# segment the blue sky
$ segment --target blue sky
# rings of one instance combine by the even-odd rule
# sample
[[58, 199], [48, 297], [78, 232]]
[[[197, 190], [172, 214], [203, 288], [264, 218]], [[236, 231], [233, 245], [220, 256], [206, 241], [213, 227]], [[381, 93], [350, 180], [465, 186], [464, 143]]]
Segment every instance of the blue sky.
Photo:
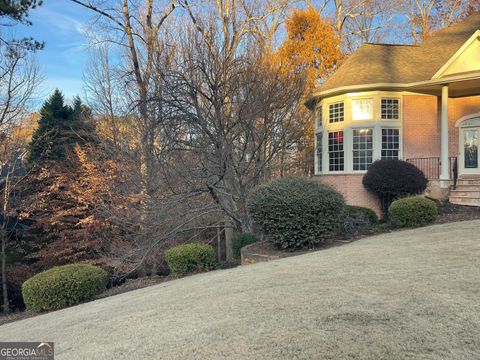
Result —
[[17, 37], [32, 36], [37, 40], [45, 42], [45, 48], [36, 54], [37, 59], [45, 78], [40, 91], [38, 101], [42, 102], [55, 88], [59, 88], [68, 99], [76, 95], [84, 96], [82, 76], [88, 59], [88, 50], [86, 46], [86, 39], [83, 34], [87, 22], [92, 16], [91, 12], [67, 0], [46, 0], [43, 5], [30, 13], [29, 19], [33, 22], [33, 26], [18, 26], [15, 31]]

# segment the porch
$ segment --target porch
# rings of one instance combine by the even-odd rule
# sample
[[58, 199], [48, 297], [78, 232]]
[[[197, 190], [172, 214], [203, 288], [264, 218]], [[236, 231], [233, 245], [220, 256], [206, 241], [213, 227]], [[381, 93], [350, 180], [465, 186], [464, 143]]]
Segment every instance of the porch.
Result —
[[422, 171], [429, 181], [427, 192], [427, 196], [440, 200], [448, 198], [451, 203], [459, 205], [474, 206], [480, 206], [480, 175], [458, 175], [458, 157], [449, 157], [448, 166], [451, 181], [448, 189], [443, 188], [441, 185], [443, 181], [440, 180], [441, 164], [440, 157], [427, 157], [425, 158], [410, 158], [405, 160], [414, 165]]
[[[427, 157], [411, 157], [406, 160], [421, 169], [429, 180], [429, 195], [435, 198], [447, 198], [453, 203], [463, 205], [480, 206], [480, 96], [480, 77], [477, 72], [475, 75], [463, 76], [456, 78], [444, 78], [435, 83], [423, 84], [412, 87], [417, 92], [437, 96], [438, 102], [439, 148], [439, 156]], [[461, 112], [456, 109], [449, 109], [451, 105], [469, 99], [469, 103]]]

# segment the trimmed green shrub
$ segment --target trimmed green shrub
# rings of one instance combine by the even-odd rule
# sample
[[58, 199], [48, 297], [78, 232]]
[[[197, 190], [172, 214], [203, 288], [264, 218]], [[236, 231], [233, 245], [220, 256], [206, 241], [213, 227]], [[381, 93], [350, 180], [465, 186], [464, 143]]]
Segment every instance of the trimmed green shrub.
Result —
[[284, 177], [257, 187], [252, 193], [248, 200], [248, 210], [254, 221], [260, 226], [269, 239], [277, 248], [290, 249], [295, 249], [314, 246], [327, 240], [343, 221], [345, 206], [343, 196], [331, 188], [315, 180], [299, 177]]
[[411, 227], [424, 226], [434, 222], [438, 214], [438, 210], [434, 201], [420, 196], [415, 197], [411, 197], [399, 199], [392, 203], [389, 208], [389, 214], [390, 220], [394, 226], [401, 227]]
[[172, 275], [178, 277], [187, 275], [189, 273], [205, 271], [211, 270], [216, 262], [216, 255], [213, 247], [204, 243], [194, 243], [190, 244], [184, 244], [173, 247], [165, 251], [166, 260], [170, 271]]
[[46, 311], [55, 310], [74, 305], [89, 299], [105, 290], [107, 283], [107, 274], [102, 268], [87, 264], [72, 264], [68, 265], [54, 267], [38, 274], [25, 281], [22, 286], [22, 292], [24, 301], [28, 310], [39, 311]]
[[370, 167], [364, 176], [362, 181], [365, 188], [379, 197], [383, 214], [386, 219], [388, 216], [388, 209], [393, 200], [402, 197], [421, 194], [426, 188], [428, 181], [423, 172], [412, 164], [401, 160], [390, 159], [375, 161]]
[[347, 235], [355, 235], [364, 232], [368, 230], [374, 225], [378, 223], [378, 219], [376, 213], [372, 209], [364, 207], [356, 206], [349, 206], [349, 204], [346, 208], [346, 215], [342, 225], [342, 232]]
[[254, 234], [248, 233], [237, 233], [239, 234], [235, 234], [232, 238], [232, 246], [233, 254], [235, 258], [240, 258], [241, 254], [241, 248], [258, 241], [258, 239]]

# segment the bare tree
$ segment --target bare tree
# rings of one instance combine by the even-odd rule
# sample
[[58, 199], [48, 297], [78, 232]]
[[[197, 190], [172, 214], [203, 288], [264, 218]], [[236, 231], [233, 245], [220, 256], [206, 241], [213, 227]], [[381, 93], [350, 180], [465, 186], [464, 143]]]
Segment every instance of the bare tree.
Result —
[[303, 80], [290, 75], [282, 74], [279, 67], [268, 61], [255, 35], [256, 23], [275, 9], [262, 9], [260, 2], [226, 1], [212, 5], [208, 13], [196, 12], [194, 8], [186, 7], [194, 25], [184, 38], [175, 70], [167, 77], [168, 95], [168, 105], [172, 110], [165, 131], [170, 141], [171, 154], [178, 166], [164, 168], [173, 173], [194, 191], [207, 192], [223, 212], [241, 231], [252, 231], [252, 225], [246, 209], [247, 198], [252, 188], [272, 176], [282, 148], [293, 143], [292, 132], [298, 130], [293, 127], [295, 108], [302, 105]]
[[0, 261], [1, 263], [3, 312], [8, 314], [9, 310], [9, 298], [7, 284], [8, 278], [6, 253], [7, 255], [7, 245], [12, 233], [12, 223], [11, 214], [15, 211], [11, 201], [17, 190], [19, 185], [25, 177], [26, 171], [23, 165], [23, 158], [25, 153], [31, 127], [31, 117], [25, 117], [11, 122], [7, 125], [4, 125], [0, 133], [0, 204], [1, 208], [0, 213], [0, 240], [1, 246]]
[[154, 166], [155, 158], [155, 145], [158, 140], [156, 130], [160, 121], [161, 112], [154, 111], [159, 107], [157, 100], [159, 99], [156, 87], [151, 85], [156, 75], [155, 70], [160, 68], [157, 63], [164, 61], [165, 49], [166, 45], [161, 34], [166, 21], [178, 6], [174, 1], [157, 1], [153, 0], [135, 1], [126, 0], [104, 1], [92, 1], [70, 0], [74, 3], [91, 10], [98, 16], [97, 22], [107, 27], [109, 31], [104, 33], [104, 40], [117, 45], [122, 49], [127, 68], [124, 69], [123, 80], [125, 84], [124, 88], [130, 90], [130, 108], [138, 113], [138, 126], [140, 133], [140, 142], [141, 166], [143, 177], [144, 192], [150, 196], [154, 193], [155, 175]]
[[368, 42], [377, 41], [381, 38], [388, 38], [388, 31], [391, 30], [392, 23], [398, 10], [398, 0], [331, 0], [311, 1], [307, 0], [307, 4], [317, 7], [317, 10], [325, 16], [332, 19], [333, 24], [338, 34], [342, 39], [342, 44], [343, 48], [347, 53], [351, 53], [363, 43]]
[[2, 194], [2, 221], [0, 225], [1, 251], [2, 287], [3, 299], [3, 311], [8, 312], [8, 302], [6, 260], [6, 246], [8, 235], [7, 231], [8, 213], [10, 204], [9, 200], [18, 180], [14, 177], [20, 165], [20, 154], [24, 145], [16, 141], [19, 122], [27, 113], [33, 95], [41, 80], [39, 70], [30, 52], [21, 45], [16, 45], [0, 43], [0, 147], [1, 151], [0, 156], [0, 179], [0, 190]]
[[448, 26], [468, 14], [472, 2], [468, 0], [402, 0], [404, 11], [406, 15], [410, 29], [410, 36], [414, 44], [419, 44], [428, 38], [432, 32], [441, 28]]
[[38, 66], [32, 57], [32, 54], [19, 46], [4, 45], [0, 44], [0, 128], [18, 119], [24, 115], [35, 90], [41, 81], [41, 77]]

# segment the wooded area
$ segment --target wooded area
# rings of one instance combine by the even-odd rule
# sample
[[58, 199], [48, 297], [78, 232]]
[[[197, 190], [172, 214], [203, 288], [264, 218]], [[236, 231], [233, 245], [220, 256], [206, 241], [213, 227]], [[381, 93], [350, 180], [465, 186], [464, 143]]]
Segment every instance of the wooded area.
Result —
[[3, 311], [20, 302], [19, 286], [28, 276], [53, 266], [84, 261], [99, 265], [108, 270], [114, 283], [127, 277], [161, 273], [164, 269], [163, 251], [173, 244], [213, 238], [219, 225], [229, 224], [239, 232], [252, 232], [254, 226], [247, 212], [247, 200], [253, 188], [273, 178], [289, 174], [311, 175], [313, 170], [313, 117], [303, 105], [309, 94], [332, 74], [347, 56], [365, 42], [420, 43], [436, 30], [446, 26], [480, 9], [478, 0], [336, 0], [314, 1], [273, 0], [226, 0], [178, 1], [154, 0], [66, 1], [65, 6], [89, 8], [92, 16], [88, 34], [90, 63], [85, 72], [86, 99], [65, 100], [61, 91], [55, 91], [36, 114], [31, 101], [43, 78], [35, 57], [43, 46], [42, 39], [9, 37], [7, 29], [18, 23], [28, 24], [28, 12], [41, 5], [41, 1], [0, 1], [0, 204]]

